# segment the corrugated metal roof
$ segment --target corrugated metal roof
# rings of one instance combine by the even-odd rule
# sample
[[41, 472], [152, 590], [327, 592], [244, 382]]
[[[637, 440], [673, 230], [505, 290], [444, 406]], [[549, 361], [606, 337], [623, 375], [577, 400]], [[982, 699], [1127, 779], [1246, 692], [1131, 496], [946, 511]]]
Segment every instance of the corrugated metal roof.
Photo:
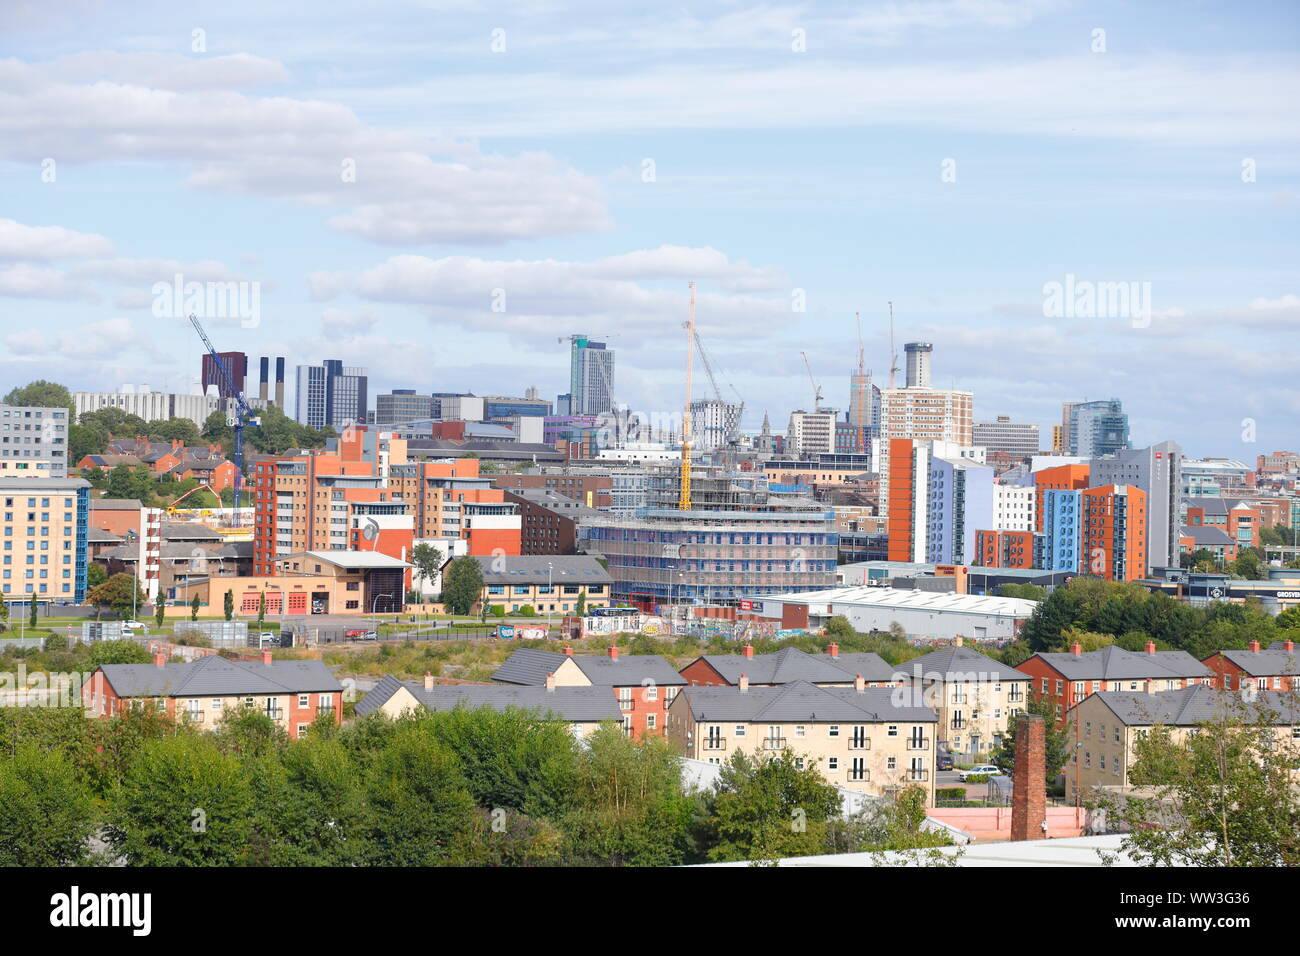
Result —
[[761, 596], [762, 600], [796, 604], [826, 604], [836, 606], [902, 608], [940, 612], [999, 615], [1027, 619], [1040, 602], [1016, 598], [865, 586], [853, 586], [816, 591]]

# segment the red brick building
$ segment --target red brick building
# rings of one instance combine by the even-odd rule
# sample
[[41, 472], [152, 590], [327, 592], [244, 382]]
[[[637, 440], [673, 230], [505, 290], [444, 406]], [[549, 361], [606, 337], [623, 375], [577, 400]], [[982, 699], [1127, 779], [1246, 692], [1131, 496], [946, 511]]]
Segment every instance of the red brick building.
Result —
[[1267, 649], [1262, 649], [1259, 641], [1251, 641], [1247, 650], [1227, 650], [1219, 652], [1205, 659], [1204, 664], [1218, 676], [1218, 686], [1228, 690], [1238, 690], [1254, 682], [1257, 689], [1283, 691], [1300, 690], [1300, 658], [1292, 640], [1273, 642]]

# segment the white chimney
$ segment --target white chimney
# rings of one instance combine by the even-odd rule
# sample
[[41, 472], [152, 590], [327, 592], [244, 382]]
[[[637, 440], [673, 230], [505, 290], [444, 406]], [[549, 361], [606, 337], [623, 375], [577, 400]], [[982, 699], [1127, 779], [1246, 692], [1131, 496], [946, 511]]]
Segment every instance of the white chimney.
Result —
[[434, 686], [434, 679], [432, 674], [428, 672], [424, 676], [424, 689], [427, 691], [432, 690]]
[[739, 680], [739, 691], [742, 693], [746, 693], [749, 688], [749, 681], [747, 674], [741, 673]]
[[863, 693], [865, 690], [865, 680], [861, 674], [856, 674], [854, 682], [854, 688], [859, 693]]
[[556, 685], [555, 673], [553, 672], [547, 674], [545, 681], [545, 688], [547, 692], [554, 692]]

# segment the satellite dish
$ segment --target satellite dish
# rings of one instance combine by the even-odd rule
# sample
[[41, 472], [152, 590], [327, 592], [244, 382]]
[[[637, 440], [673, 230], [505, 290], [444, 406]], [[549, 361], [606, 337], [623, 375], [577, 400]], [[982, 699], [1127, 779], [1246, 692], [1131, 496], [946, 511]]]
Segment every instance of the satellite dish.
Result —
[[378, 523], [372, 518], [368, 518], [362, 532], [362, 536], [367, 541], [375, 541], [379, 535], [380, 529]]

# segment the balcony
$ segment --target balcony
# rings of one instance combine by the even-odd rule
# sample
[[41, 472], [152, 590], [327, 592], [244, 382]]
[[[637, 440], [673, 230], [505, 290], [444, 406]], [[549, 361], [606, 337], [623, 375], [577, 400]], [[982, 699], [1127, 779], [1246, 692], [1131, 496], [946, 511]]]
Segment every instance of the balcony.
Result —
[[784, 737], [768, 737], [763, 739], [762, 744], [762, 749], [775, 751], [784, 750], [787, 746], [788, 740]]
[[849, 750], [864, 750], [871, 749], [871, 741], [869, 737], [851, 737], [849, 741]]
[[181, 712], [190, 722], [203, 722], [205, 718], [205, 712], [202, 710], [185, 710]]
[[282, 708], [268, 708], [264, 710], [264, 714], [271, 719], [276, 721], [281, 720], [284, 716], [285, 712]]
[[967, 721], [963, 718], [953, 718], [951, 721], [951, 727], [955, 730], [963, 730], [967, 725]]
[[725, 737], [705, 737], [703, 740], [703, 749], [707, 751], [714, 751], [725, 750], [727, 745]]
[[906, 779], [910, 782], [926, 782], [929, 778], [929, 771], [926, 769], [909, 769], [906, 774]]
[[930, 742], [928, 737], [914, 738], [908, 738], [906, 742], [906, 749], [910, 751], [923, 750], [929, 750]]

